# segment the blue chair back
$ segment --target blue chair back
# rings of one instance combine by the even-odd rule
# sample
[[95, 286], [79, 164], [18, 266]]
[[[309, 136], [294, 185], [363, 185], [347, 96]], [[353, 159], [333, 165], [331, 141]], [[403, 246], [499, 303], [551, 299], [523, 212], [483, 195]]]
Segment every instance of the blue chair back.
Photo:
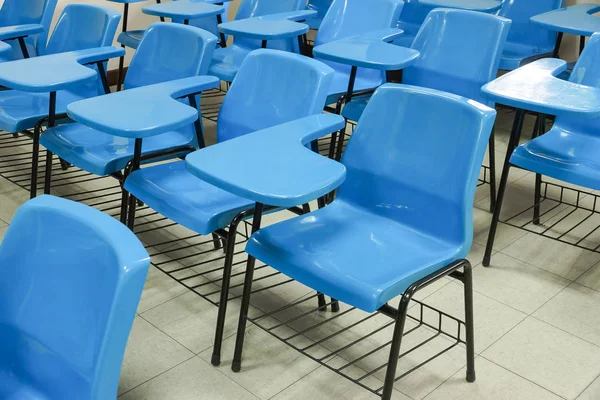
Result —
[[[211, 16], [212, 17], [190, 20], [189, 25], [201, 28], [217, 36], [219, 35], [217, 27], [217, 22], [216, 18]], [[223, 22], [227, 22], [229, 18], [227, 18], [230, 2], [224, 2], [223, 6], [225, 10], [221, 17]], [[183, 19], [178, 19], [176, 18], [172, 21], [178, 23], [184, 23]], [[188, 0], [186, 1], [198, 2], [202, 2], [205, 0]]]
[[[430, 11], [435, 8], [421, 5], [418, 0], [404, 0], [404, 6], [400, 15], [397, 27], [404, 30], [407, 37], [414, 38], [418, 32]], [[412, 41], [404, 42], [401, 44], [409, 47], [412, 43]]]
[[159, 22], [151, 25], [146, 31], [130, 64], [124, 83], [126, 89], [164, 82], [177, 79], [199, 75], [207, 73], [217, 41], [217, 37], [206, 31], [195, 27], [179, 24], [163, 23]]
[[259, 130], [322, 112], [333, 79], [334, 71], [326, 65], [316, 60], [292, 53], [266, 49], [260, 49], [252, 52], [245, 58], [222, 104], [217, 125], [217, 137], [219, 142], [227, 140]]
[[508, 38], [508, 43], [518, 44], [539, 49], [538, 53], [542, 54], [552, 52], [556, 43], [556, 33], [535, 25], [530, 22], [530, 18], [536, 15], [560, 8], [563, 4], [563, 0], [504, 0], [502, 7], [498, 12], [498, 15], [511, 20], [512, 24]]
[[[315, 39], [315, 46], [377, 30], [395, 27], [403, 6], [402, 0], [334, 0], [323, 20]], [[372, 81], [374, 88], [384, 82], [385, 76], [383, 72], [362, 68], [358, 68], [357, 79]], [[332, 62], [325, 62], [337, 72], [350, 73], [350, 66]]]
[[495, 119], [495, 110], [463, 97], [431, 89], [399, 84], [385, 84], [378, 89], [369, 102], [350, 140], [342, 160], [347, 169], [347, 177], [335, 200], [355, 204], [375, 214], [402, 222], [427, 235], [464, 245], [462, 258], [468, 253], [473, 236], [472, 209], [478, 176], [486, 147]]
[[326, 14], [333, 1], [334, 0], [309, 0], [306, 9], [316, 11], [318, 14], [317, 18], [321, 18], [322, 19]]
[[[305, 8], [306, 0], [242, 0], [236, 15], [235, 19], [238, 20], [285, 12], [297, 11]], [[289, 51], [298, 51], [297, 40], [274, 40], [268, 42], [268, 48]], [[257, 49], [261, 48], [261, 41], [243, 38], [238, 38], [234, 40], [236, 45], [248, 49]]]
[[[600, 33], [595, 33], [588, 41], [573, 70], [568, 81], [579, 84], [592, 87], [600, 88], [600, 68], [597, 67], [600, 65]], [[588, 118], [561, 116], [556, 116], [555, 125], [567, 131], [576, 132], [582, 132], [597, 135], [600, 130], [600, 118]]]
[[69, 4], [64, 9], [59, 19], [49, 40], [46, 50], [46, 54], [51, 54], [97, 47], [112, 45], [116, 31], [118, 27], [121, 16], [119, 13], [112, 9], [105, 7], [82, 4]]
[[62, 399], [103, 399], [116, 398], [121, 366], [126, 345], [149, 267], [149, 256], [135, 235], [112, 217], [82, 204], [50, 196], [41, 196], [24, 204], [17, 213], [0, 247], [0, 302], [2, 309], [0, 316], [0, 352], [4, 365], [10, 365], [11, 371], [3, 371], [0, 398], [20, 398], [17, 393], [43, 393], [47, 398]]
[[[0, 26], [9, 26], [29, 24], [40, 24], [44, 26], [44, 32], [26, 39], [26, 43], [31, 47], [29, 54], [44, 54], [51, 22], [57, 4], [57, 0], [5, 0], [0, 10]], [[16, 58], [22, 58], [22, 53], [16, 41], [12, 44], [14, 50], [12, 55]], [[31, 52], [32, 50], [36, 50], [36, 52]]]
[[510, 27], [511, 22], [504, 18], [479, 12], [451, 9], [437, 9], [430, 12], [414, 40], [412, 47], [420, 52], [420, 56], [414, 64], [403, 71], [403, 83], [411, 85], [427, 87], [460, 95], [486, 104], [487, 102], [481, 94], [481, 87], [496, 78], [502, 53]]

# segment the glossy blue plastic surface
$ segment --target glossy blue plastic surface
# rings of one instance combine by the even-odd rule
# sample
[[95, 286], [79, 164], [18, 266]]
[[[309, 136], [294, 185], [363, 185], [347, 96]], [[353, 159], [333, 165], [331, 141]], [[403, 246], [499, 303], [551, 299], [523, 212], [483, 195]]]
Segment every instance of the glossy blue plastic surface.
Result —
[[418, 0], [422, 5], [427, 7], [444, 8], [449, 8], [467, 10], [489, 13], [497, 11], [502, 7], [502, 0]]
[[124, 50], [118, 47], [106, 46], [53, 54], [27, 59], [16, 60], [12, 62], [0, 64], [0, 85], [17, 90], [39, 93], [44, 93], [61, 90], [70, 90], [79, 88], [83, 83], [97, 80], [97, 71], [84, 65], [88, 63], [105, 60], [124, 55]]
[[[186, 157], [187, 168], [194, 175], [211, 184], [241, 197], [272, 206], [289, 207], [301, 205], [332, 192], [344, 181], [346, 172], [344, 166], [306, 148], [312, 141], [343, 128], [346, 122], [342, 117], [334, 114], [318, 114], [269, 128], [200, 150]], [[222, 168], [220, 161], [232, 154], [236, 155], [235, 168]]]
[[0, 40], [0, 63], [3, 62], [11, 61], [13, 60], [12, 53], [13, 52], [12, 48], [9, 43], [1, 42]]
[[600, 18], [591, 15], [600, 11], [600, 5], [596, 4], [578, 4], [539, 15], [531, 17], [531, 22], [541, 26], [551, 31], [561, 32], [584, 36], [590, 36], [594, 33], [600, 30]]
[[351, 65], [363, 68], [370, 68], [380, 70], [400, 70], [413, 63], [419, 56], [419, 51], [395, 45], [388, 43], [396, 37], [402, 35], [402, 31], [398, 29], [389, 28], [383, 30], [371, 32], [364, 35], [350, 37], [318, 46], [313, 49], [313, 55], [317, 58], [344, 64]]
[[[52, 19], [57, 4], [57, 0], [5, 0], [0, 10], [0, 26], [4, 27], [28, 24], [39, 24], [43, 26], [43, 31], [37, 35], [29, 37], [25, 40], [30, 55], [34, 55], [45, 54], [45, 50]], [[18, 59], [23, 57], [20, 47], [17, 41], [12, 41], [13, 55], [14, 59]]]
[[[213, 62], [210, 68], [209, 73], [220, 78], [222, 81], [232, 82], [241, 64], [250, 51], [261, 48], [261, 40], [250, 39], [245, 37], [234, 38], [233, 43], [225, 48], [218, 48], [215, 52]], [[306, 4], [306, 0], [242, 0], [235, 19], [237, 22], [244, 19], [253, 18], [275, 14], [303, 10]], [[288, 51], [297, 51], [298, 47], [296, 38], [288, 40], [272, 40], [267, 43], [267, 48]], [[281, 19], [288, 19], [285, 15]]]
[[[598, 108], [600, 84], [600, 71], [597, 67], [600, 62], [600, 34], [596, 33], [588, 42], [575, 67], [568, 83], [581, 92], [581, 96], [567, 91], [555, 93], [555, 98], [565, 104], [579, 101], [581, 106], [590, 107], [595, 102], [594, 112], [576, 115], [568, 114], [557, 115], [554, 125], [550, 131], [518, 147], [512, 154], [511, 163], [520, 167], [573, 184], [600, 191], [600, 166], [598, 162], [598, 155], [600, 151], [600, 138], [598, 134], [600, 127], [600, 115]], [[541, 85], [543, 92], [559, 89], [552, 86]], [[589, 92], [593, 90], [594, 96]]]
[[531, 17], [553, 10], [559, 9], [563, 5], [563, 0], [505, 0], [498, 14], [512, 21], [511, 28], [500, 65], [500, 70], [513, 70], [524, 64], [533, 60], [551, 55], [555, 47], [557, 34], [530, 22]]
[[[256, 50], [247, 57], [224, 100], [217, 124], [217, 141], [222, 142], [245, 135], [252, 137], [254, 132], [322, 112], [334, 72], [323, 63], [291, 53], [269, 50]], [[200, 234], [206, 234], [227, 226], [238, 212], [252, 207], [253, 202], [225, 191], [199, 179], [187, 171], [183, 161], [140, 169], [130, 175], [125, 184], [126, 189], [150, 207], [174, 221]], [[237, 159], [238, 153], [228, 155], [226, 160]], [[277, 153], [285, 153], [284, 149], [277, 148]], [[242, 150], [239, 155], [247, 154], [247, 150]], [[286, 131], [279, 131], [282, 135], [286, 136]]]
[[21, 37], [33, 35], [44, 31], [44, 27], [39, 24], [24, 24], [26, 25], [21, 25], [5, 27], [0, 27], [0, 40], [7, 40], [16, 38]]
[[[467, 255], [472, 243], [472, 206], [481, 163], [496, 115], [495, 111], [474, 101], [443, 92], [405, 85], [385, 84], [377, 90], [352, 136], [342, 161], [347, 169], [347, 177], [333, 203], [315, 212], [261, 229], [248, 241], [246, 252], [300, 282], [327, 295], [368, 312], [374, 311], [401, 293], [413, 283], [450, 263]], [[276, 171], [264, 170], [258, 179], [267, 181]], [[253, 185], [256, 178], [248, 178], [246, 185]], [[310, 166], [297, 164], [299, 171]], [[295, 163], [292, 158], [287, 163]]]
[[3, 270], [0, 279], [0, 339], [0, 399], [29, 399], [100, 400], [116, 398], [123, 355], [150, 264], [149, 256], [135, 235], [115, 219], [85, 205], [45, 195], [25, 203], [16, 214], [0, 247], [0, 265]]
[[[555, 77], [566, 69], [567, 64], [564, 60], [556, 59], [541, 59], [533, 62], [514, 71], [510, 72], [483, 86], [482, 95], [500, 104], [507, 105], [513, 107], [551, 115], [561, 115], [568, 114], [579, 117], [591, 117], [598, 116], [600, 112], [600, 90], [599, 85], [587, 86], [578, 83], [582, 80], [575, 75], [569, 82]], [[596, 68], [592, 67], [587, 71], [583, 68], [578, 69], [578, 74], [590, 76]]]
[[180, 1], [171, 1], [171, 2], [149, 5], [142, 7], [142, 11], [146, 14], [160, 17], [186, 19], [188, 20], [211, 17], [215, 17], [220, 14], [224, 13], [225, 9], [224, 7], [204, 2], [194, 2], [187, 0], [182, 0]]
[[320, 25], [322, 21], [333, 1], [334, 0], [309, 0], [307, 7], [308, 10], [313, 10], [318, 13], [316, 17], [311, 19], [312, 20], [306, 21], [311, 29], [319, 29]]
[[128, 138], [144, 138], [174, 130], [193, 123], [198, 117], [198, 111], [191, 107], [175, 99], [215, 88], [219, 86], [218, 78], [210, 76], [191, 76], [191, 77], [129, 89], [72, 103], [67, 108], [67, 112], [70, 117], [82, 124], [108, 134]]
[[[315, 39], [315, 46], [342, 39], [388, 28], [392, 28], [396, 26], [403, 4], [402, 0], [372, 0], [368, 1], [356, 0], [334, 0], [322, 23]], [[334, 80], [327, 103], [330, 104], [337, 101], [339, 97], [347, 92], [351, 66], [332, 62], [325, 62], [336, 71]], [[381, 85], [385, 79], [385, 72], [360, 68], [357, 73], [354, 87], [355, 91], [373, 89]]]
[[[502, 52], [510, 27], [510, 21], [494, 15], [478, 12], [453, 9], [436, 9], [431, 12], [423, 24], [412, 45], [413, 49], [420, 52], [420, 57], [411, 65], [404, 69], [402, 81], [406, 84], [431, 88], [452, 93], [478, 101], [489, 106], [494, 104], [481, 95], [481, 87], [496, 78]], [[368, 101], [368, 97], [363, 96], [355, 99], [344, 107], [342, 114], [353, 121], [358, 121]]]
[[[59, 126], [47, 131], [42, 135], [40, 143], [64, 159], [85, 170], [101, 176], [122, 170], [133, 155], [135, 137], [157, 136], [144, 140], [142, 151], [146, 152], [188, 145], [196, 146], [196, 138], [192, 123], [197, 117], [197, 111], [183, 103], [173, 101], [172, 97], [179, 97], [219, 85], [215, 77], [197, 77], [206, 71], [218, 39], [213, 35], [196, 27], [167, 23], [155, 23], [149, 27], [130, 65], [125, 81], [125, 91], [95, 98], [72, 106], [67, 111], [80, 123]], [[123, 136], [118, 138], [112, 135]]]

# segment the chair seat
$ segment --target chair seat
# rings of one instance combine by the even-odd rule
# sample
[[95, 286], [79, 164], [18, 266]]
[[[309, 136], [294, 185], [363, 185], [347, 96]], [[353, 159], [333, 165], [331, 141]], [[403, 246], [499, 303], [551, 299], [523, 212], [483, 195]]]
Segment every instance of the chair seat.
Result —
[[572, 184], [596, 190], [600, 190], [600, 142], [600, 137], [592, 134], [581, 133], [563, 129], [555, 125], [550, 131], [518, 147], [513, 153], [510, 161], [513, 165]]
[[200, 234], [205, 235], [227, 226], [239, 212], [252, 208], [254, 202], [237, 196], [209, 184], [196, 177], [187, 171], [184, 160], [140, 169], [131, 174], [126, 180], [125, 189], [150, 207], [166, 217]]
[[90, 399], [89, 381], [65, 361], [62, 357], [46, 347], [38, 340], [8, 325], [0, 324], [0, 336], [2, 340], [0, 347], [0, 398], [4, 400], [21, 400]]
[[[13, 133], [33, 128], [40, 119], [48, 116], [49, 108], [49, 93], [32, 93], [13, 90], [0, 91], [0, 130]], [[66, 113], [66, 106], [72, 102], [84, 99], [90, 96], [78, 94], [70, 91], [57, 91], [56, 114]]]
[[236, 75], [242, 62], [251, 51], [252, 50], [242, 47], [234, 45], [224, 48], [218, 48], [214, 51], [212, 64], [209, 68], [208, 75], [217, 76], [221, 81], [232, 82]]
[[[84, 170], [97, 175], [105, 176], [123, 170], [133, 157], [134, 147], [134, 139], [115, 136], [104, 133], [77, 123], [73, 123], [55, 127], [46, 131], [41, 135], [40, 144], [70, 163]], [[159, 135], [143, 139], [143, 153], [169, 149], [181, 146], [193, 145], [193, 136], [176, 130]]]
[[351, 102], [345, 105], [342, 111], [342, 116], [349, 120], [353, 121], [357, 121], [359, 120], [367, 105], [370, 98], [370, 96], [358, 96], [360, 97], [353, 98]]
[[537, 48], [532, 46], [528, 46], [507, 42], [504, 48], [500, 62], [499, 67], [500, 70], [513, 70], [538, 59], [552, 56], [552, 52], [541, 51]]
[[0, 42], [0, 62], [5, 62], [14, 60], [13, 59], [13, 47], [9, 44], [5, 42], [1, 41]]
[[[341, 96], [346, 94], [347, 92], [349, 80], [349, 73], [347, 74], [342, 72], [336, 71], [334, 77], [327, 99], [326, 104], [328, 105], [336, 103]], [[354, 92], [375, 89], [383, 83], [382, 81], [376, 82], [370, 79], [361, 78], [360, 74], [358, 74], [355, 81]]]
[[137, 49], [142, 39], [145, 32], [144, 30], [134, 30], [130, 31], [123, 32], [117, 37], [117, 42], [125, 46], [130, 48]]
[[410, 227], [372, 213], [368, 210], [337, 200], [330, 205], [305, 216], [299, 217], [264, 228], [253, 235], [247, 245], [246, 251], [253, 256], [294, 279], [320, 292], [368, 312], [375, 311], [388, 301], [401, 294], [413, 283], [460, 258], [466, 256], [468, 249], [456, 244], [442, 242], [435, 238], [423, 234]]

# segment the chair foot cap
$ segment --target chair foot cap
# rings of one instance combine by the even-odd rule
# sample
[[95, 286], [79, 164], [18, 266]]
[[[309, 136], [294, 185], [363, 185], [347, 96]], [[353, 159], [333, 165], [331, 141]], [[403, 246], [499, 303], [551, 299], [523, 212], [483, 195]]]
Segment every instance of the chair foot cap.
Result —
[[467, 373], [466, 380], [467, 382], [471, 383], [475, 382], [476, 378], [476, 376], [475, 372], [471, 372], [473, 373]]
[[221, 362], [220, 355], [221, 354], [212, 354], [211, 360], [211, 364], [214, 366], [219, 366]]
[[489, 267], [491, 259], [491, 257], [484, 257], [483, 261], [482, 263], [484, 267]]
[[237, 372], [236, 373], [241, 371], [241, 362], [237, 361], [233, 361], [232, 364], [231, 368], [233, 372]]

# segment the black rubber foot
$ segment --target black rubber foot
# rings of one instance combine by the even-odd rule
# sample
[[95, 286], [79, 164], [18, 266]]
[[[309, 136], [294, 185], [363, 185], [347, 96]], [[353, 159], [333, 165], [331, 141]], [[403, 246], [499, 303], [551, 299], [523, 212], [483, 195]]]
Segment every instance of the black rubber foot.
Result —
[[491, 257], [484, 257], [482, 264], [485, 267], [489, 267], [491, 259], [489, 258]]
[[220, 355], [221, 354], [212, 354], [211, 360], [211, 364], [214, 366], [219, 366], [221, 362]]
[[340, 311], [340, 307], [338, 302], [336, 302], [331, 304], [331, 311], [334, 312], [338, 312]]
[[476, 376], [475, 372], [471, 372], [473, 373], [467, 373], [467, 374], [466, 378], [467, 382], [471, 383], [475, 382], [476, 378]]
[[232, 364], [231, 368], [233, 372], [237, 372], [236, 373], [241, 371], [241, 362], [239, 362], [233, 361]]

